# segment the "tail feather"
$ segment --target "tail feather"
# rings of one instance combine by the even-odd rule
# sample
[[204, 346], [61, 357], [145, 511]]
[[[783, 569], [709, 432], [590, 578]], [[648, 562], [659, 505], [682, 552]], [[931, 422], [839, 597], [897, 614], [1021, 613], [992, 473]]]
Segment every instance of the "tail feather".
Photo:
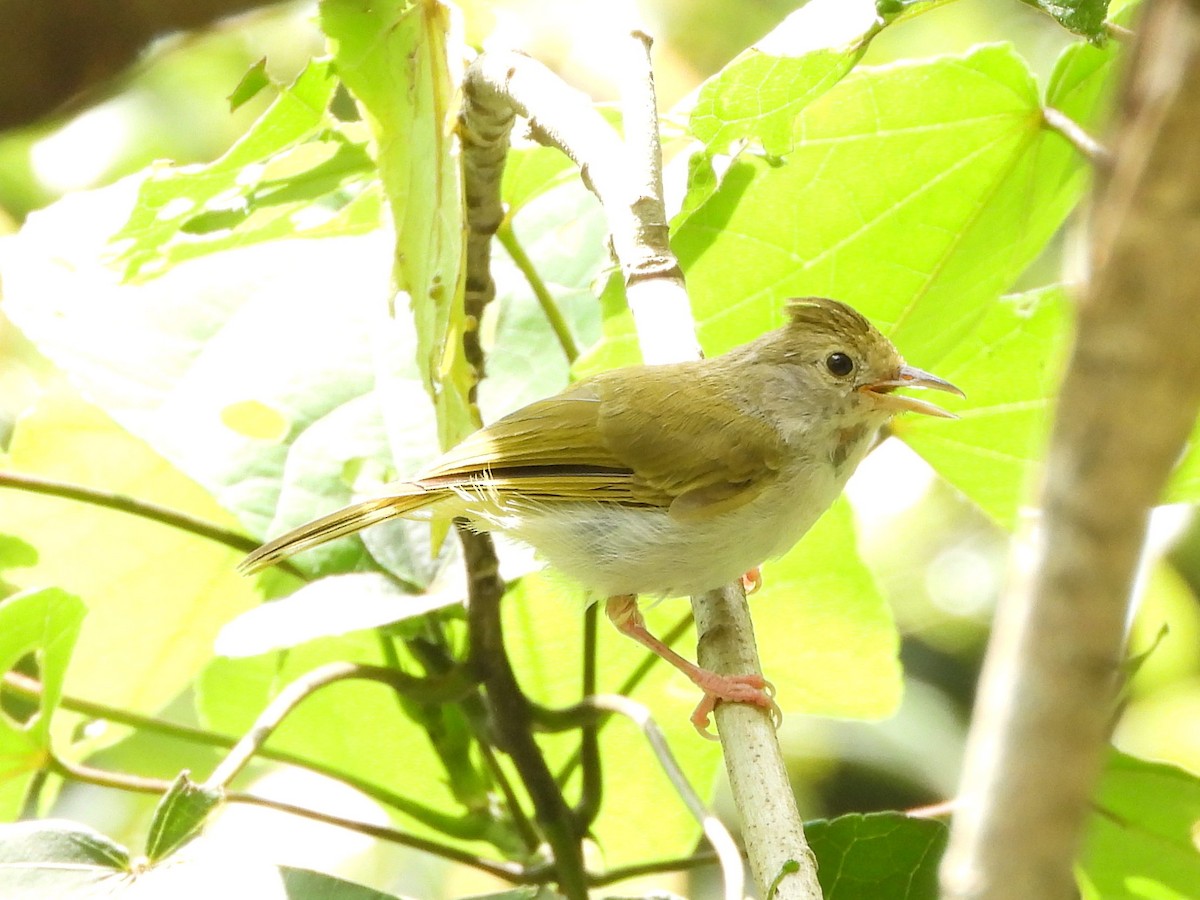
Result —
[[297, 553], [379, 523], [403, 516], [436, 502], [446, 496], [444, 490], [429, 490], [416, 483], [397, 485], [391, 494], [352, 504], [296, 528], [264, 544], [244, 558], [237, 567], [242, 574], [250, 574], [275, 564]]

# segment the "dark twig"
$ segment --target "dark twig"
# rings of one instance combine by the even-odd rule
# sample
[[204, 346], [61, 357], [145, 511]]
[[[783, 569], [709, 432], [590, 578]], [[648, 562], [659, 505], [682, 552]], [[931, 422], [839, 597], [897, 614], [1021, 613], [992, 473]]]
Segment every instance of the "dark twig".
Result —
[[511, 757], [532, 800], [536, 819], [553, 854], [557, 882], [563, 894], [572, 900], [587, 900], [587, 885], [578, 826], [533, 736], [533, 718], [529, 702], [517, 683], [504, 646], [500, 607], [505, 585], [500, 578], [490, 535], [473, 531], [460, 521], [457, 528], [463, 547], [468, 576], [470, 654], [469, 665], [485, 687], [496, 746]]

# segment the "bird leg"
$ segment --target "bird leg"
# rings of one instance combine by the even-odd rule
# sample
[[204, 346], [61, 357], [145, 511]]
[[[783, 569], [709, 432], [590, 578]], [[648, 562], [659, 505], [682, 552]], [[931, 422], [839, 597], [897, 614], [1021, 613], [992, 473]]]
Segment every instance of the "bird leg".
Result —
[[779, 709], [772, 699], [773, 687], [759, 674], [723, 675], [703, 668], [687, 660], [649, 632], [637, 604], [635, 595], [619, 595], [608, 598], [606, 605], [606, 614], [619, 631], [638, 642], [680, 670], [704, 692], [704, 696], [691, 716], [691, 722], [703, 737], [717, 739], [709, 730], [709, 716], [719, 701], [743, 702], [769, 710], [777, 723], [782, 718]]
[[760, 568], [756, 566], [748, 571], [742, 576], [741, 580], [744, 592], [748, 595], [755, 593], [762, 587], [762, 577]]

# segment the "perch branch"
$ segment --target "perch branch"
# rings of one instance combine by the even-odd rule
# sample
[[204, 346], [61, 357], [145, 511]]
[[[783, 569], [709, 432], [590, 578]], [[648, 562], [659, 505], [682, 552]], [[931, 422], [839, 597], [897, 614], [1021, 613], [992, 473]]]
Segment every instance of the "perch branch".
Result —
[[[694, 358], [699, 355], [681, 270], [670, 249], [662, 193], [660, 143], [649, 54], [650, 40], [644, 34], [634, 33], [632, 60], [624, 66], [623, 102], [628, 160], [639, 194], [630, 207], [641, 223], [629, 243], [631, 252], [646, 265], [622, 262], [622, 270], [639, 274], [626, 284], [627, 299], [638, 326], [639, 340], [648, 361]], [[715, 714], [751, 869], [760, 892], [765, 895], [773, 884], [777, 900], [822, 897], [813, 856], [807, 845], [772, 718], [765, 711], [742, 704], [719, 704]], [[721, 673], [761, 673], [747, 601], [739, 583], [691, 599], [697, 628], [700, 665]], [[664, 343], [662, 335], [676, 335], [675, 344]], [[780, 877], [789, 861], [795, 863], [788, 874]], [[615, 249], [626, 245], [614, 240]]]
[[[526, 117], [536, 138], [563, 151], [579, 166], [583, 180], [601, 201], [609, 227], [613, 251], [623, 273], [627, 300], [634, 317], [644, 358], [652, 363], [696, 358], [700, 355], [680, 268], [669, 247], [661, 184], [661, 160], [648, 37], [636, 32], [630, 42], [631, 53], [620, 64], [626, 139], [623, 144], [585, 96], [568, 87], [539, 63], [517, 53], [484, 53], [467, 70], [465, 93], [480, 107], [496, 107], [489, 117], [498, 123], [509, 110]], [[770, 716], [748, 709], [732, 716], [727, 704], [716, 712], [732, 781], [758, 781], [776, 802], [766, 807], [739, 806], [746, 833], [758, 836], [747, 848], [761, 891], [774, 882], [780, 870], [776, 859], [798, 862], [795, 873], [783, 878], [775, 895], [783, 900], [821, 896]], [[728, 672], [756, 657], [751, 630], [720, 627], [711, 632], [706, 623], [725, 623], [721, 609], [732, 604], [741, 608], [737, 618], [748, 621], [744, 598], [734, 587], [692, 599], [700, 629], [701, 664]], [[778, 762], [764, 767], [763, 756]]]
[[1092, 273], [1079, 306], [1076, 341], [1058, 404], [1042, 491], [1043, 523], [1033, 540], [1035, 562], [1029, 575], [1017, 574], [999, 611], [982, 678], [948, 850], [942, 868], [943, 896], [954, 900], [1019, 897], [1031, 900], [1077, 897], [1073, 871], [1092, 792], [1105, 755], [1120, 680], [1133, 585], [1150, 513], [1194, 423], [1200, 402], [1200, 290], [1192, 273], [1200, 251], [1200, 23], [1200, 10], [1194, 0], [1160, 0], [1146, 4], [1134, 44], [1112, 147], [1113, 164], [1100, 170], [1090, 224]]

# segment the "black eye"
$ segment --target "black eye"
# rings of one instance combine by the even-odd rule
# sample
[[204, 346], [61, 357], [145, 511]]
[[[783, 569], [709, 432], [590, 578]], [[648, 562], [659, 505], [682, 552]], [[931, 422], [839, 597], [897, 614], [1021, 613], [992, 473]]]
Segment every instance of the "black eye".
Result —
[[854, 370], [854, 362], [846, 353], [836, 352], [828, 356], [826, 360], [826, 365], [829, 371], [835, 376], [842, 377], [849, 375]]

